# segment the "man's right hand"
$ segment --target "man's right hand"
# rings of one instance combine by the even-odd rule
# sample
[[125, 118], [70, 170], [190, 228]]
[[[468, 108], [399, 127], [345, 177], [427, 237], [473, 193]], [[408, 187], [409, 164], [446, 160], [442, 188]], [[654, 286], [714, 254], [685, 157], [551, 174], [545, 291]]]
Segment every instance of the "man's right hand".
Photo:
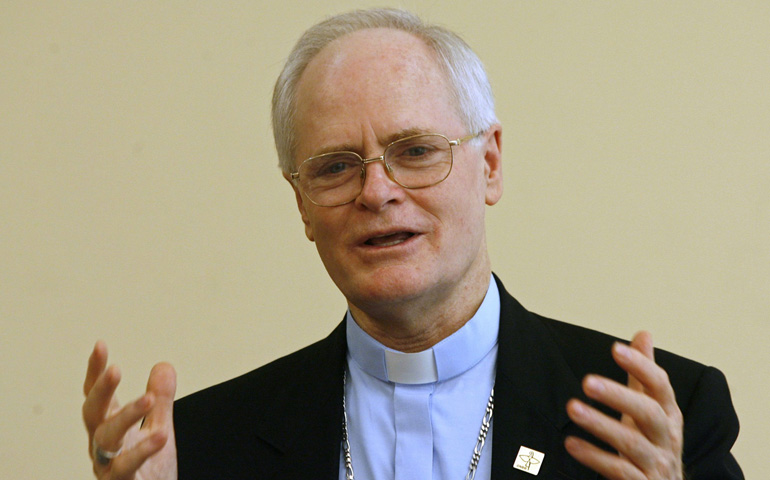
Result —
[[[97, 479], [105, 480], [177, 480], [177, 464], [173, 422], [173, 404], [176, 387], [176, 373], [170, 364], [162, 363], [155, 365], [150, 374], [146, 392], [143, 396], [121, 408], [114, 394], [120, 380], [120, 373], [116, 366], [107, 367], [107, 349], [105, 343], [97, 342], [90, 357], [84, 385], [85, 400], [83, 406], [83, 417], [89, 438], [89, 452]], [[121, 452], [110, 460], [102, 457], [100, 462], [95, 456], [96, 447], [107, 454]]]

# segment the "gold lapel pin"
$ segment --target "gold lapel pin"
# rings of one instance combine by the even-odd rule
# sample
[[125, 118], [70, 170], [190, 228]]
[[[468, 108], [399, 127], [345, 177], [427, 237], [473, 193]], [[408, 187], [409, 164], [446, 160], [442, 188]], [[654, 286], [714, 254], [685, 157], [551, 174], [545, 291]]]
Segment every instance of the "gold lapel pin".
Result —
[[513, 468], [524, 471], [533, 475], [537, 475], [544, 460], [545, 454], [524, 446], [521, 446], [514, 463]]

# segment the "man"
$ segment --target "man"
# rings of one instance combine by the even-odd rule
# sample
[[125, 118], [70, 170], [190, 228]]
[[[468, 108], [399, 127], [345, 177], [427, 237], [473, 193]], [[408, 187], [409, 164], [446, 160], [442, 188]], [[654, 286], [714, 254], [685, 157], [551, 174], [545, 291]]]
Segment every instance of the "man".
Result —
[[284, 176], [292, 184], [307, 237], [314, 242], [328, 273], [348, 301], [347, 317], [327, 339], [236, 379], [174, 402], [175, 372], [163, 363], [152, 370], [145, 395], [119, 410], [113, 398], [120, 376], [114, 367], [106, 368], [106, 347], [99, 342], [89, 360], [83, 412], [98, 478], [207, 479], [286, 478], [531, 478], [632, 478], [743, 478], [730, 450], [739, 428], [723, 376], [715, 370], [665, 352], [654, 352], [649, 334], [639, 333], [628, 346], [604, 335], [537, 316], [520, 306], [493, 275], [486, 247], [484, 211], [502, 195], [501, 128], [496, 119], [487, 78], [477, 57], [457, 36], [397, 10], [369, 10], [337, 16], [311, 28], [296, 45], [276, 85], [273, 103], [274, 134]]

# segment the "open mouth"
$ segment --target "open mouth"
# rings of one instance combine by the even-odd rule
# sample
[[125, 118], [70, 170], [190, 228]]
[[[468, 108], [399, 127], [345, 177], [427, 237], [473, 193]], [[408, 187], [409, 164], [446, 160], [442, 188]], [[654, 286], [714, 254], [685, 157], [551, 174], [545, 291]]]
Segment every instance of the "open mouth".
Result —
[[409, 232], [399, 232], [397, 233], [373, 237], [369, 239], [365, 242], [366, 245], [380, 247], [385, 247], [397, 245], [406, 241], [415, 235], [415, 233]]

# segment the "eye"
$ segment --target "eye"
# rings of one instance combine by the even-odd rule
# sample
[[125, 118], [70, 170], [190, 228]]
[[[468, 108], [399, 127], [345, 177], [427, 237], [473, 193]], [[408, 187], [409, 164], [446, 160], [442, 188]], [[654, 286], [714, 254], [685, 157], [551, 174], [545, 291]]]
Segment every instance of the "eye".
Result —
[[401, 144], [394, 144], [389, 152], [389, 159], [398, 163], [411, 164], [420, 164], [435, 160], [438, 150], [435, 145], [422, 140], [417, 142], [412, 141]]
[[324, 167], [320, 172], [319, 170], [319, 175], [334, 175], [342, 173], [347, 169], [350, 168], [350, 165], [344, 162], [337, 161], [324, 166]]
[[407, 157], [417, 157], [422, 156], [428, 154], [431, 150], [429, 146], [423, 145], [413, 145], [404, 150], [401, 155]]
[[331, 154], [333, 155], [318, 157], [311, 160], [306, 166], [306, 177], [308, 178], [329, 180], [348, 175], [361, 165], [358, 158], [347, 155], [343, 155]]

